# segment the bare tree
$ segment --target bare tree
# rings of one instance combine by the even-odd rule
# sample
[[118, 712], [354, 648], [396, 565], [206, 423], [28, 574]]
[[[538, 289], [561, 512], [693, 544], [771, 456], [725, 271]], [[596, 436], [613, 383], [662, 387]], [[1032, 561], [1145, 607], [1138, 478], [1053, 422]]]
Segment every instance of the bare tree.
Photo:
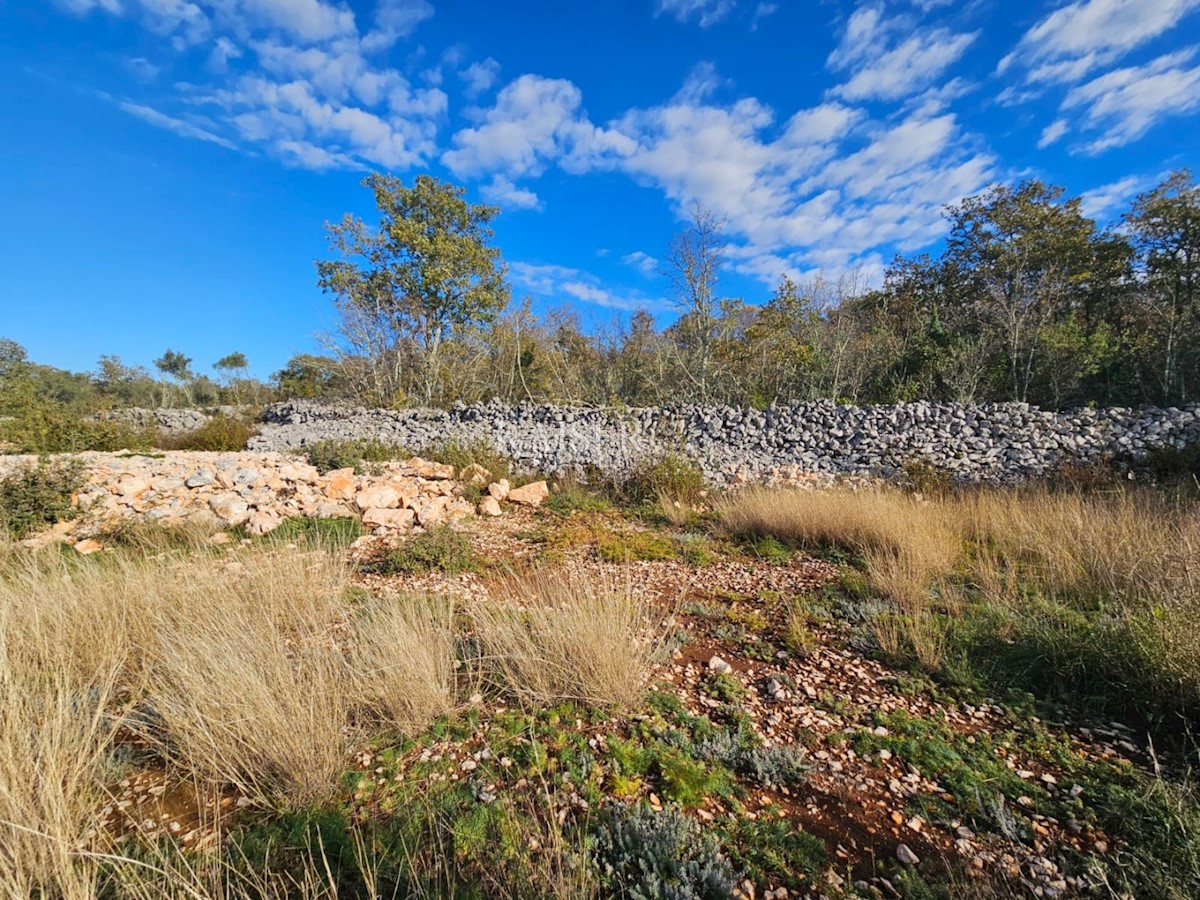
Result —
[[718, 337], [718, 303], [716, 297], [718, 271], [723, 260], [723, 237], [726, 221], [697, 201], [692, 208], [689, 226], [672, 239], [666, 255], [666, 265], [662, 273], [671, 281], [681, 315], [673, 329], [681, 351], [684, 373], [692, 388], [692, 392], [700, 402], [706, 402], [710, 394], [714, 344]]

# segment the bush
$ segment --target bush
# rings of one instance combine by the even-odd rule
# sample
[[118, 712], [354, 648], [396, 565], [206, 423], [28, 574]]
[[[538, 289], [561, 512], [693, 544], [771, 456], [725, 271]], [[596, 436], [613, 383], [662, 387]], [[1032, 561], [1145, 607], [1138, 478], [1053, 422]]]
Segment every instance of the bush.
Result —
[[82, 473], [79, 464], [74, 462], [58, 461], [26, 466], [11, 473], [0, 481], [0, 531], [6, 531], [15, 538], [23, 538], [38, 530], [70, 517], [74, 514], [72, 496], [82, 484]]
[[151, 446], [155, 436], [153, 429], [135, 429], [126, 422], [113, 418], [99, 419], [68, 406], [50, 401], [25, 403], [5, 421], [0, 421], [0, 445], [7, 445], [11, 452], [47, 454], [86, 451], [112, 451], [124, 449], [142, 449]]
[[703, 832], [695, 821], [674, 809], [655, 812], [645, 805], [632, 805], [613, 808], [606, 826], [597, 833], [593, 853], [598, 869], [617, 895], [635, 900], [716, 900], [730, 897], [737, 880], [729, 860], [721, 854], [715, 840]]
[[407, 449], [374, 440], [322, 440], [305, 446], [304, 451], [308, 461], [322, 474], [339, 469], [352, 468], [360, 472], [374, 464], [412, 455]]
[[668, 453], [656, 458], [645, 459], [636, 464], [620, 486], [620, 492], [626, 500], [637, 504], [660, 503], [662, 498], [666, 497], [683, 505], [694, 505], [703, 497], [706, 488], [702, 471], [694, 462], [678, 454]]
[[199, 428], [179, 434], [163, 434], [154, 440], [154, 446], [163, 450], [186, 451], [231, 452], [245, 450], [249, 439], [258, 434], [258, 430], [251, 424], [240, 419], [217, 414]]
[[385, 559], [382, 568], [384, 574], [427, 572], [436, 570], [452, 575], [476, 570], [479, 566], [479, 561], [473, 552], [469, 538], [446, 524], [410, 537], [399, 547], [391, 551]]

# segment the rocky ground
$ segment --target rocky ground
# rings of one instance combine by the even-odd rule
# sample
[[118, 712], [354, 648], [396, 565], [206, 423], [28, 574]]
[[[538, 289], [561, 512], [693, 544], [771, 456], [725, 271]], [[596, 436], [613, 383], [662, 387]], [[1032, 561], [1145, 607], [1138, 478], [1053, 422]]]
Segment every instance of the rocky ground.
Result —
[[[103, 534], [130, 522], [151, 522], [166, 525], [194, 525], [219, 530], [238, 526], [250, 535], [270, 534], [288, 518], [359, 519], [366, 530], [382, 535], [474, 517], [501, 515], [505, 507], [539, 504], [548, 492], [544, 481], [512, 489], [506, 480], [495, 481], [480, 467], [459, 473], [449, 466], [417, 458], [377, 463], [361, 474], [349, 467], [322, 473], [300, 456], [248, 452], [177, 452], [146, 454], [91, 452], [70, 457], [82, 466], [82, 485], [74, 498], [79, 515], [56, 524], [49, 532], [27, 539], [34, 545], [48, 540], [71, 541], [83, 553], [99, 550]], [[37, 457], [0, 456], [0, 475], [37, 462]], [[468, 486], [482, 496], [477, 500], [463, 499]]]
[[[342, 470], [321, 474], [302, 460], [278, 453], [173, 453], [160, 456], [84, 454], [85, 485], [77, 497], [81, 515], [52, 533], [86, 553], [101, 551], [112, 523], [139, 518], [164, 524], [202, 522], [218, 536], [237, 525], [247, 541], [293, 516], [358, 518], [369, 532], [346, 549], [361, 587], [372, 593], [413, 592], [482, 597], [492, 583], [522, 569], [549, 566], [610, 577], [653, 601], [674, 629], [675, 650], [652, 674], [648, 706], [613, 719], [568, 707], [533, 717], [477, 696], [463, 722], [404, 745], [367, 747], [352, 765], [357, 774], [341, 799], [357, 818], [384, 817], [414, 791], [445, 790], [469, 807], [548, 798], [562, 822], [580, 821], [613, 799], [682, 808], [735, 850], [749, 875], [734, 896], [909, 896], [914, 877], [936, 883], [997, 883], [1021, 896], [1058, 897], [1094, 894], [1093, 864], [1126, 852], [1091, 806], [1093, 787], [1149, 767], [1145, 749], [1118, 723], [1051, 725], [1022, 707], [948, 693], [916, 671], [887, 668], [863, 639], [863, 611], [839, 587], [840, 565], [803, 554], [741, 545], [699, 520], [676, 526], [650, 515], [550, 502], [543, 482], [515, 491], [481, 471], [459, 471], [417, 459], [381, 465], [369, 475]], [[113, 831], [175, 836], [189, 846], [203, 847], [261, 814], [232, 792], [203, 797], [162, 769], [132, 767], [105, 812]], [[443, 522], [450, 523], [470, 541], [470, 562], [461, 573], [383, 571], [372, 562]]]

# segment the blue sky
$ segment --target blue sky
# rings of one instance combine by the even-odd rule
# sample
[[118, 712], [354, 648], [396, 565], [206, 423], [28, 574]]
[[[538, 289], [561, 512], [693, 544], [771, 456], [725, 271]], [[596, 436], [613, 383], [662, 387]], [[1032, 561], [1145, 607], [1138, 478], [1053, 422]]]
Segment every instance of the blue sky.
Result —
[[333, 326], [329, 300], [316, 289], [313, 260], [325, 254], [323, 221], [372, 212], [360, 179], [370, 170], [449, 177], [503, 210], [496, 227], [516, 297], [531, 296], [539, 310], [570, 304], [590, 326], [606, 325], [642, 306], [667, 322], [673, 311], [658, 259], [696, 200], [727, 218], [727, 261], [720, 292], [760, 303], [784, 272], [800, 278], [854, 271], [872, 282], [892, 255], [938, 247], [942, 207], [995, 182], [1034, 176], [1065, 185], [1102, 222], [1174, 167], [1196, 167], [1200, 136], [1200, 0], [1078, 0], [1072, 3], [989, 0], [601, 0], [595, 3], [402, 0], [9, 0], [0, 4], [0, 193], [5, 199], [0, 334], [20, 341], [39, 362], [89, 370], [102, 352], [145, 366], [168, 345], [193, 357], [198, 371], [237, 348], [264, 377]]

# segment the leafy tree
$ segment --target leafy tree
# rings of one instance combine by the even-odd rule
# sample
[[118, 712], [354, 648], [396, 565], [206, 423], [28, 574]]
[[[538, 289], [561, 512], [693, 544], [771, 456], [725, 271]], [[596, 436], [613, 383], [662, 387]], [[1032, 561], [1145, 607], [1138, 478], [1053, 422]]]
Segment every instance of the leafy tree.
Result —
[[1154, 189], [1137, 197], [1130, 212], [1123, 216], [1137, 250], [1138, 272], [1143, 289], [1149, 325], [1156, 337], [1156, 377], [1161, 397], [1167, 402], [1181, 402], [1191, 396], [1200, 365], [1200, 345], [1197, 301], [1200, 297], [1200, 187], [1193, 183], [1191, 172], [1185, 169], [1174, 172]]
[[368, 388], [378, 402], [391, 403], [403, 396], [407, 348], [415, 348], [420, 379], [415, 383], [425, 404], [434, 401], [443, 349], [456, 330], [472, 324], [490, 322], [508, 303], [508, 289], [499, 250], [490, 245], [494, 235], [490, 225], [499, 208], [466, 202], [464, 189], [422, 174], [408, 187], [391, 175], [373, 174], [363, 182], [373, 193], [380, 218], [377, 228], [348, 213], [339, 224], [326, 224], [330, 245], [342, 259], [317, 262], [318, 284], [325, 291], [333, 294], [342, 318], [341, 335], [356, 356], [370, 363]]
[[194, 377], [190, 368], [192, 359], [181, 353], [168, 348], [160, 358], [154, 360], [154, 365], [164, 376], [162, 383], [162, 398], [163, 406], [167, 405], [167, 382], [165, 378], [169, 377], [186, 390], [186, 386]]
[[245, 381], [248, 368], [248, 360], [244, 353], [236, 351], [219, 359], [213, 364], [213, 368], [221, 375], [226, 387], [230, 389], [235, 403], [241, 403], [241, 383]]
[[1091, 276], [1099, 238], [1093, 221], [1081, 215], [1079, 198], [1063, 199], [1064, 189], [1031, 179], [1012, 188], [999, 185], [948, 210], [950, 229], [943, 261], [954, 267], [964, 281], [960, 295], [972, 306], [983, 327], [996, 335], [1003, 350], [1009, 399], [1028, 400], [1044, 329], [1054, 320], [1068, 315], [1081, 287]]

